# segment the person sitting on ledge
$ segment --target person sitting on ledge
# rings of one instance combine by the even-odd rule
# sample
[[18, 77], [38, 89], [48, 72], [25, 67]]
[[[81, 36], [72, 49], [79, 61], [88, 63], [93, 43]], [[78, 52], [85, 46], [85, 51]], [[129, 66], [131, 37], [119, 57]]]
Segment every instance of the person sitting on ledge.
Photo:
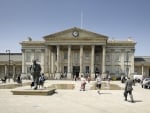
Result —
[[1, 78], [2, 83], [6, 83], [7, 77], [8, 76], [3, 76], [5, 77]]

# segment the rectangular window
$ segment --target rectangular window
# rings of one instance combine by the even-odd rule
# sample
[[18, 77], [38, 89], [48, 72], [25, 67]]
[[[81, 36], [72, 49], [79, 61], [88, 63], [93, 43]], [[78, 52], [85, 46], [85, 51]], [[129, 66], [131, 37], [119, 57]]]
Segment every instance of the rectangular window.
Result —
[[40, 52], [36, 52], [35, 54], [35, 58], [37, 62], [41, 62], [41, 53]]
[[26, 54], [25, 52], [25, 61], [27, 62], [31, 62], [31, 52], [27, 52]]
[[64, 66], [64, 73], [67, 73], [68, 68], [66, 67], [68, 66]]
[[67, 61], [68, 57], [68, 53], [66, 52], [64, 52], [64, 59], [66, 59]]
[[106, 72], [107, 72], [111, 73], [112, 70], [110, 65], [107, 65], [106, 68]]
[[125, 56], [125, 61], [128, 62], [132, 59], [130, 59], [131, 54], [130, 53], [126, 53]]
[[117, 62], [120, 61], [120, 53], [115, 53], [114, 59], [116, 63]]
[[86, 73], [89, 73], [89, 66], [86, 66], [85, 69]]
[[89, 52], [85, 52], [85, 59], [88, 60], [89, 60], [90, 57]]
[[111, 57], [110, 54], [107, 53], [106, 56], [106, 61], [109, 62], [111, 61]]
[[98, 55], [97, 54], [95, 59], [96, 63], [99, 62], [100, 62], [100, 56]]
[[75, 63], [79, 63], [79, 58], [80, 60], [79, 56], [79, 52], [75, 52], [74, 55], [74, 59]]

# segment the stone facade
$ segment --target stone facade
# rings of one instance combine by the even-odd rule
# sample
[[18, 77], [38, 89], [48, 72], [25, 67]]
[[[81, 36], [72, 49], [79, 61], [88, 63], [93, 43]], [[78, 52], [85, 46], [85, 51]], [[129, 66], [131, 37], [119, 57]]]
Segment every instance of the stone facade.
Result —
[[[2, 77], [7, 76], [11, 78], [15, 78], [19, 75], [21, 75], [22, 71], [22, 66], [21, 59], [22, 61], [21, 57], [22, 59], [22, 54], [20, 53], [9, 53], [11, 54], [7, 53], [0, 53], [0, 78], [4, 78]], [[9, 61], [10, 59], [10, 63]]]
[[150, 77], [150, 57], [148, 56], [135, 56], [134, 61], [135, 59], [134, 67], [135, 65], [135, 69], [133, 70], [135, 70], [135, 74], [141, 75], [148, 76]]
[[59, 79], [61, 75], [62, 74], [69, 79], [72, 79], [74, 75], [79, 76], [83, 74], [85, 75], [89, 75], [93, 78], [95, 77], [95, 73], [101, 73], [103, 74], [108, 73], [115, 76], [119, 76], [124, 73], [124, 74], [128, 75], [132, 73], [134, 73], [134, 55], [135, 45], [136, 43], [132, 40], [121, 41], [115, 40], [109, 40], [109, 37], [89, 31], [74, 27], [76, 28], [73, 28], [62, 31], [52, 34], [43, 37], [44, 41], [32, 41], [31, 37], [28, 41], [23, 41], [20, 43], [22, 47], [22, 74], [29, 74], [29, 67], [31, 66], [33, 58], [34, 59], [36, 59], [41, 66], [42, 68], [42, 72], [46, 75], [51, 78], [55, 78]]

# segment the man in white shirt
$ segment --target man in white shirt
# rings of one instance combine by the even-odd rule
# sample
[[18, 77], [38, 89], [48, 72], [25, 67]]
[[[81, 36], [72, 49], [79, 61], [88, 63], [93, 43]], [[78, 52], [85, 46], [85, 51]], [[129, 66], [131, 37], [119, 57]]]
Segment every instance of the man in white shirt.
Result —
[[98, 90], [99, 95], [100, 94], [101, 84], [101, 79], [100, 74], [96, 79], [96, 87]]

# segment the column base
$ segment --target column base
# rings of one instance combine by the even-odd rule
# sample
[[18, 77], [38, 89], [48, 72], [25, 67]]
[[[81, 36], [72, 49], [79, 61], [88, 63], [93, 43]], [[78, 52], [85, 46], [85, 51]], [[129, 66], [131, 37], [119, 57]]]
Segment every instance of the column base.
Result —
[[80, 71], [79, 75], [80, 79], [82, 74], [84, 77], [84, 73], [81, 72]]
[[72, 79], [72, 74], [71, 73], [67, 73], [67, 79]]
[[49, 79], [50, 78], [50, 74], [48, 73], [44, 73], [44, 76]]
[[95, 80], [95, 73], [91, 73], [91, 80]]
[[53, 79], [60, 79], [60, 73], [55, 73], [55, 78]]
[[50, 79], [55, 79], [55, 74], [54, 73], [50, 73]]

